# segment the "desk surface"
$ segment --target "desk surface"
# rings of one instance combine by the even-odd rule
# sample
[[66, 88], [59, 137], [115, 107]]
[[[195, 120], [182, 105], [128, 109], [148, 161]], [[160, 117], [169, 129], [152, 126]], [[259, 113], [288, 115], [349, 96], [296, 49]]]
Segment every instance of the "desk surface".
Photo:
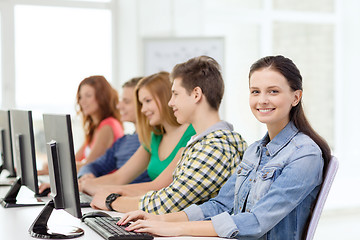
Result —
[[[29, 228], [35, 219], [43, 208], [43, 206], [20, 207], [16, 208], [4, 208], [0, 205], [0, 239], [5, 240], [20, 240], [31, 239], [33, 240], [37, 238], [32, 238], [28, 232]], [[100, 239], [98, 240], [104, 239], [91, 229], [79, 219], [72, 216], [66, 212], [62, 210], [54, 210], [50, 218], [48, 223], [49, 227], [56, 225], [72, 226], [76, 226], [81, 228], [86, 232], [83, 236], [76, 239], [82, 240], [87, 239], [95, 240]], [[190, 240], [205, 239], [219, 239], [221, 238], [197, 237], [157, 237], [154, 239], [169, 240], [167, 239], [176, 240], [185, 240], [192, 239]], [[3, 197], [8, 191], [9, 187], [0, 186], [0, 197]], [[31, 194], [30, 190], [26, 189], [21, 189], [20, 194]], [[86, 213], [94, 210], [90, 208], [82, 208], [82, 213]], [[106, 212], [113, 216], [121, 216], [121, 213], [113, 212]], [[46, 201], [49, 198], [45, 198]]]

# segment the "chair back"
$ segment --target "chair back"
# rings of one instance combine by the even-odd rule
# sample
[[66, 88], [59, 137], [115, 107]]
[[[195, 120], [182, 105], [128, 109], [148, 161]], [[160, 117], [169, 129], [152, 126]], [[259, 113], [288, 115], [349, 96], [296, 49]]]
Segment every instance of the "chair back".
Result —
[[320, 219], [321, 214], [323, 209], [332, 184], [338, 169], [339, 163], [336, 157], [332, 156], [328, 165], [322, 185], [316, 202], [315, 207], [312, 214], [308, 228], [306, 236], [306, 240], [312, 240], [314, 236], [316, 228]]

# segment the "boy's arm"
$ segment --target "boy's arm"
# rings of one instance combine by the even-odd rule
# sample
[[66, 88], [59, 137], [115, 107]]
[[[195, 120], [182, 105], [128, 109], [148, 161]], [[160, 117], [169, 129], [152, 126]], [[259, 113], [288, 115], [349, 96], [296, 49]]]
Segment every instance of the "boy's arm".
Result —
[[132, 181], [143, 172], [144, 172], [148, 164], [150, 158], [150, 154], [145, 150], [143, 146], [140, 146], [133, 156], [119, 169], [116, 172], [109, 174], [93, 179], [86, 180], [84, 183], [81, 183], [81, 190], [93, 196], [97, 192], [101, 191], [102, 185], [112, 184], [116, 184], [120, 185], [123, 184], [127, 184]]
[[[123, 213], [135, 210], [139, 209], [138, 208], [139, 197], [118, 197], [111, 205], [111, 207], [115, 210], [119, 212], [123, 212]], [[94, 195], [91, 203], [91, 207], [96, 209], [109, 210], [106, 206], [105, 201], [107, 197], [111, 192], [107, 191], [100, 191]]]
[[[194, 147], [185, 150], [175, 172], [177, 172], [172, 183], [168, 186], [157, 191], [153, 191], [147, 192], [144, 196], [136, 197], [119, 197], [113, 202], [112, 207], [117, 211], [122, 212], [126, 212], [140, 209], [150, 213], [162, 214], [166, 213], [179, 211], [191, 204], [208, 200], [214, 192], [217, 192], [222, 184], [230, 174], [226, 165], [231, 163], [215, 143], [211, 145], [194, 144], [198, 147]], [[104, 192], [101, 194], [96, 194], [93, 200], [94, 207], [102, 209], [106, 209], [105, 204], [105, 200], [110, 192]]]
[[90, 163], [82, 167], [81, 168], [78, 174], [78, 178], [86, 174], [91, 173], [96, 177], [98, 177], [106, 174], [115, 169], [116, 167], [114, 156], [114, 154], [115, 150], [118, 146], [114, 144], [111, 148], [106, 151], [106, 153], [93, 162]]
[[173, 180], [173, 173], [180, 158], [183, 148], [180, 148], [177, 154], [172, 161], [164, 171], [155, 179], [153, 181], [133, 184], [124, 185], [119, 187], [117, 192], [125, 196], [141, 196], [152, 190], [159, 190], [166, 187], [170, 185]]
[[[126, 212], [130, 210], [134, 210], [138, 209], [139, 200], [144, 194], [151, 190], [157, 190], [167, 186], [172, 182], [172, 174], [181, 154], [182, 148], [178, 153], [174, 159], [169, 165], [154, 181], [143, 183], [115, 186], [117, 185], [111, 185], [102, 186], [103, 190], [103, 193], [95, 194], [93, 204], [98, 208], [104, 207], [103, 203], [105, 202], [107, 196], [111, 193], [118, 193], [122, 195], [128, 197], [121, 197], [114, 201], [113, 205], [116, 210], [120, 212]], [[123, 204], [124, 201], [127, 204]]]
[[212, 142], [212, 144], [195, 144], [191, 149], [185, 150], [184, 155], [176, 170], [173, 181], [168, 187], [155, 191], [151, 191], [145, 194], [140, 200], [138, 208], [147, 212], [159, 214], [170, 212], [179, 211], [192, 204], [203, 202], [216, 195], [221, 187], [230, 176], [233, 169], [230, 158], [233, 157], [230, 153], [227, 153], [221, 140]]

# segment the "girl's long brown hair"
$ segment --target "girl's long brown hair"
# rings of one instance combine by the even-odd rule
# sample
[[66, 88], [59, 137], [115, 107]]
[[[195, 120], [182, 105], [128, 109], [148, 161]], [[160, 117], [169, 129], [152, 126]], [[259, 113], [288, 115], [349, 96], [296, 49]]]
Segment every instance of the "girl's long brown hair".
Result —
[[[118, 93], [109, 83], [103, 76], [90, 76], [81, 81], [78, 87], [76, 98], [77, 100], [78, 114], [82, 114], [84, 133], [85, 131], [85, 140], [87, 144], [91, 143], [95, 130], [98, 126], [101, 121], [109, 117], [113, 117], [119, 121], [122, 125], [121, 116], [117, 106], [119, 102], [119, 98]], [[80, 88], [85, 85], [89, 85], [95, 89], [95, 97], [97, 102], [99, 106], [99, 111], [100, 121], [96, 124], [90, 115], [84, 115], [83, 110], [79, 104], [80, 98]]]

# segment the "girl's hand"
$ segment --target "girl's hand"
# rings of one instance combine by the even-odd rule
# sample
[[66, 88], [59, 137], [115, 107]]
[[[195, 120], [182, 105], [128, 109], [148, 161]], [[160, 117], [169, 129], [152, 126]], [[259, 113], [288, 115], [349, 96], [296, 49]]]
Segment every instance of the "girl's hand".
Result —
[[136, 211], [129, 212], [123, 215], [119, 221], [118, 220], [117, 225], [124, 225], [130, 222], [130, 221], [143, 220], [156, 220], [160, 221], [161, 220], [159, 215], [150, 214], [140, 210], [136, 210]]
[[132, 231], [142, 233], [149, 233], [153, 235], [162, 236], [178, 236], [182, 235], [182, 230], [181, 223], [177, 222], [165, 222], [161, 221], [143, 220], [136, 220], [138, 221], [134, 222], [129, 226], [125, 228], [125, 230], [130, 231]]

